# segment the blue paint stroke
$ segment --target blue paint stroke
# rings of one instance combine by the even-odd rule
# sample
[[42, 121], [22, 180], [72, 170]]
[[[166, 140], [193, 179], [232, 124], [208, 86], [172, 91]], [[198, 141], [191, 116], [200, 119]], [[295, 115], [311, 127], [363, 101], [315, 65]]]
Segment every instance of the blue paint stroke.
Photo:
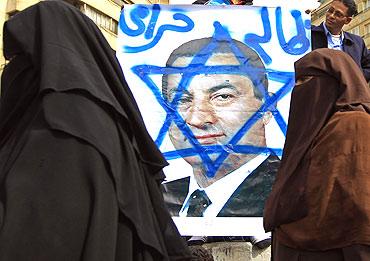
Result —
[[297, 34], [291, 38], [288, 42], [286, 42], [283, 31], [281, 7], [277, 7], [275, 13], [276, 11], [276, 29], [279, 42], [280, 45], [285, 52], [292, 55], [300, 55], [304, 53], [309, 50], [310, 46], [310, 40], [306, 36], [306, 32], [305, 25], [303, 21], [302, 16], [300, 11], [296, 10], [291, 11], [292, 16], [294, 17], [297, 31]]
[[152, 39], [152, 41], [147, 44], [140, 46], [123, 46], [123, 51], [127, 53], [136, 53], [144, 51], [153, 48], [161, 39], [165, 31], [183, 32], [187, 32], [191, 31], [194, 27], [194, 22], [191, 18], [186, 15], [182, 13], [180, 9], [173, 9], [178, 12], [173, 14], [173, 19], [176, 21], [181, 21], [186, 24], [181, 26], [180, 25], [164, 24], [159, 27], [156, 35], [154, 36], [155, 28], [157, 24], [161, 9], [159, 4], [154, 4], [152, 10], [152, 15], [150, 19], [149, 23], [147, 27], [143, 21], [149, 14], [149, 10], [147, 6], [138, 5], [136, 8], [131, 11], [130, 16], [132, 22], [136, 25], [137, 29], [132, 29], [127, 25], [125, 16], [128, 14], [124, 10], [121, 15], [119, 24], [121, 31], [129, 36], [136, 37], [140, 35], [144, 34], [145, 39]]
[[[282, 156], [283, 150], [280, 148], [276, 148], [260, 147], [248, 145], [236, 145], [234, 148], [234, 152], [236, 153], [251, 154], [273, 154], [277, 156]], [[163, 154], [167, 160], [172, 160], [180, 158], [192, 156], [196, 156], [198, 155], [198, 151], [197, 151], [193, 148], [188, 148], [186, 149], [171, 151], [164, 152]], [[213, 145], [211, 146], [207, 146], [209, 151], [213, 152], [209, 154], [216, 154], [224, 151], [224, 146], [218, 145]]]
[[160, 11], [160, 7], [158, 4], [154, 4], [152, 10], [152, 15], [149, 22], [148, 27], [144, 35], [145, 39], [149, 39], [153, 38], [154, 31], [156, 23], [157, 23]]
[[121, 14], [119, 24], [120, 28], [126, 35], [131, 36], [133, 37], [138, 36], [144, 33], [146, 28], [145, 24], [142, 20], [148, 16], [150, 12], [149, 13], [149, 9], [145, 6], [139, 5], [136, 8], [131, 11], [130, 15], [131, 21], [135, 24], [137, 28], [136, 29], [132, 29], [127, 26], [125, 15], [126, 17], [127, 13], [123, 11]]
[[[265, 101], [257, 111], [252, 115], [235, 135], [229, 142], [234, 148], [237, 143], [248, 131], [256, 122], [262, 118], [265, 112], [269, 111], [269, 108], [274, 107], [281, 98], [291, 91], [293, 85], [286, 84], [277, 91], [275, 95], [271, 96], [267, 94], [265, 96]], [[276, 109], [273, 115], [277, 122], [280, 128], [283, 132], [285, 137], [287, 125], [279, 112], [278, 114]], [[223, 151], [220, 156], [217, 158], [215, 163], [218, 164], [226, 159], [229, 154]], [[290, 82], [290, 80], [293, 76], [293, 73], [284, 73], [286, 79], [290, 79], [287, 81]], [[272, 76], [276, 78], [276, 75]]]
[[[141, 78], [147, 85], [153, 93], [155, 97], [159, 104], [163, 107], [167, 114], [166, 120], [164, 123], [159, 136], [163, 137], [159, 144], [158, 139], [155, 141], [158, 147], [160, 146], [164, 136], [163, 134], [167, 133], [170, 125], [173, 120], [178, 127], [184, 134], [188, 139], [190, 143], [198, 152], [198, 154], [201, 158], [209, 173], [216, 173], [217, 170], [214, 165], [208, 154], [203, 147], [198, 141], [195, 137], [191, 130], [182, 118], [178, 111], [174, 107], [173, 105], [164, 100], [161, 93], [155, 83], [150, 79], [149, 75], [154, 73], [157, 69], [159, 69], [157, 74], [162, 74], [162, 67], [148, 66], [149, 67], [141, 66], [136, 66], [132, 68], [133, 72]], [[191, 80], [185, 79], [188, 77], [183, 77], [183, 82], [190, 82]], [[178, 152], [181, 156], [181, 152], [179, 149]], [[180, 90], [184, 87], [179, 87]], [[179, 71], [182, 72], [182, 70]]]
[[268, 10], [266, 6], [261, 9], [261, 17], [264, 31], [264, 35], [263, 36], [259, 36], [255, 34], [250, 33], [245, 35], [244, 39], [244, 43], [245, 43], [252, 48], [258, 53], [265, 64], [269, 65], [272, 61], [271, 57], [267, 54], [260, 44], [269, 42], [271, 39], [272, 35], [271, 31], [271, 27]]
[[[268, 153], [273, 153], [280, 156], [283, 150], [274, 148], [249, 146], [236, 144], [254, 124], [263, 117], [264, 112], [271, 111], [284, 135], [286, 134], [287, 125], [280, 113], [276, 108], [276, 103], [292, 90], [292, 82], [294, 78], [294, 73], [290, 72], [283, 72], [267, 70], [268, 78], [283, 83], [283, 86], [275, 94], [270, 96], [265, 90], [261, 83], [259, 83], [253, 78], [257, 71], [261, 69], [251, 67], [248, 62], [244, 62], [249, 59], [244, 57], [241, 51], [232, 42], [231, 37], [226, 29], [219, 23], [214, 22], [215, 31], [212, 41], [195, 55], [190, 63], [185, 67], [161, 67], [150, 65], [140, 65], [132, 67], [132, 71], [142, 79], [150, 89], [158, 102], [166, 112], [166, 118], [155, 141], [158, 147], [161, 145], [172, 123], [176, 124], [179, 129], [189, 141], [192, 147], [190, 148], [173, 151], [169, 151], [164, 153], [167, 159], [173, 159], [177, 158], [197, 155], [201, 158], [206, 170], [207, 177], [213, 177], [219, 168], [230, 153], [249, 153], [253, 154]], [[241, 128], [230, 141], [228, 145], [219, 145], [203, 146], [197, 140], [191, 130], [177, 110], [177, 106], [184, 90], [186, 90], [194, 75], [205, 74], [230, 74], [247, 75], [260, 89], [264, 96], [264, 103]], [[219, 40], [228, 41], [231, 49], [239, 59], [240, 65], [236, 65], [206, 66], [205, 64], [212, 54]], [[160, 90], [149, 76], [154, 74], [178, 74], [182, 75], [174, 98], [171, 103], [163, 98]], [[213, 162], [209, 156], [216, 153], [220, 155], [216, 158]]]
[[308, 30], [312, 29], [311, 28], [311, 20], [310, 19], [306, 19], [304, 22], [305, 28]]

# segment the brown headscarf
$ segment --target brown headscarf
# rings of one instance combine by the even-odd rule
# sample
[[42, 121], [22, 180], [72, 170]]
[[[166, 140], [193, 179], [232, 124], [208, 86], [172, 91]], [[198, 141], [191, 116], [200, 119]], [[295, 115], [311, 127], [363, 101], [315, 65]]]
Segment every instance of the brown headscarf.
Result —
[[296, 80], [301, 79], [304, 83], [297, 84], [292, 93], [287, 133], [281, 165], [271, 193], [265, 205], [264, 216], [264, 226], [266, 231], [270, 231], [282, 224], [286, 224], [301, 219], [307, 215], [306, 183], [312, 145], [315, 138], [335, 112], [342, 111], [361, 111], [370, 113], [370, 90], [362, 73], [350, 56], [340, 51], [322, 48], [315, 50], [306, 55], [295, 63]]

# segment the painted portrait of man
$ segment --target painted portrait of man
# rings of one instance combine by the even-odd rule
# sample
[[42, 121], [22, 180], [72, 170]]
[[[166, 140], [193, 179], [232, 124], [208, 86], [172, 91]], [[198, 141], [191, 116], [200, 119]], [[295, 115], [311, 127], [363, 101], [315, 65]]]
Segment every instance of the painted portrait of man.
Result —
[[294, 62], [310, 50], [310, 26], [307, 15], [297, 7], [287, 8], [255, 6], [208, 6], [134, 5], [125, 7], [120, 19], [119, 48], [117, 52], [123, 71], [143, 116], [148, 131], [170, 165], [164, 169], [166, 179], [162, 184], [165, 201], [178, 228], [183, 235], [242, 236], [263, 233], [262, 222], [264, 203], [271, 189], [280, 160], [287, 127], [291, 89], [294, 84]]
[[[162, 83], [162, 92], [169, 104], [175, 105], [187, 128], [182, 127], [181, 123], [173, 121], [169, 129], [169, 136], [175, 148], [193, 169], [193, 176], [188, 177], [170, 182], [164, 184], [165, 198], [173, 216], [216, 216], [231, 217], [262, 216], [264, 201], [270, 190], [279, 161], [277, 157], [268, 153], [258, 153], [252, 150], [248, 152], [242, 149], [266, 147], [265, 128], [271, 117], [271, 111], [260, 111], [267, 91], [268, 84], [264, 64], [256, 52], [242, 42], [232, 39], [228, 41], [209, 38], [202, 38], [186, 42], [172, 52], [167, 62], [166, 66], [181, 67], [192, 65], [194, 72], [187, 75], [176, 74], [164, 75]], [[197, 61], [206, 58], [201, 54], [212, 45], [212, 55], [207, 57], [206, 66], [210, 66], [208, 72], [200, 73], [197, 69]], [[202, 153], [194, 155], [181, 154], [187, 149], [193, 148], [195, 143]], [[228, 72], [228, 66], [237, 66], [241, 65], [249, 70], [235, 70]], [[226, 157], [218, 166], [216, 161], [224, 151]], [[203, 200], [193, 199], [202, 196]], [[239, 146], [240, 150], [232, 148]]]

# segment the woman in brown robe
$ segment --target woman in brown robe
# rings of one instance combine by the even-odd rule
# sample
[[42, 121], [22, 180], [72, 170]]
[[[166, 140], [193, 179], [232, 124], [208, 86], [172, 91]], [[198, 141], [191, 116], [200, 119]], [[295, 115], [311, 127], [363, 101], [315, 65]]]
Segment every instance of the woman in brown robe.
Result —
[[2, 93], [0, 109], [0, 260], [28, 260], [37, 261], [78, 260], [93, 261], [138, 260], [147, 261], [170, 260], [190, 260], [189, 250], [179, 234], [165, 207], [160, 189], [160, 183], [164, 177], [162, 169], [167, 164], [147, 132], [135, 101], [128, 87], [112, 50], [94, 23], [76, 8], [60, 1], [44, 1], [13, 16], [4, 26], [4, 56], [10, 61], [2, 74]]
[[318, 49], [306, 55], [295, 63], [296, 81], [292, 94], [287, 136], [281, 165], [274, 186], [265, 206], [264, 221], [265, 229], [273, 232], [273, 249], [272, 253], [274, 261], [293, 261], [297, 260], [318, 261], [343, 260], [358, 261], [370, 260], [370, 114], [370, 90], [359, 68], [348, 55], [343, 52], [329, 49]]

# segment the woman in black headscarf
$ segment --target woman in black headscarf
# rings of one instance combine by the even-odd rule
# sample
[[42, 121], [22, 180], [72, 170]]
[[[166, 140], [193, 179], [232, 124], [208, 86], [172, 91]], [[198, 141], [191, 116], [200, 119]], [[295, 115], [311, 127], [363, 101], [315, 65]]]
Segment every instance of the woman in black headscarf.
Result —
[[296, 261], [300, 260], [315, 261], [346, 260], [351, 261], [370, 260], [370, 131], [370, 90], [362, 73], [351, 57], [341, 51], [322, 48], [309, 53], [295, 63], [296, 83], [292, 93], [287, 134], [281, 165], [274, 186], [265, 206], [264, 225], [267, 231], [273, 231], [273, 261]]
[[131, 260], [187, 260], [190, 255], [164, 205], [159, 185], [164, 178], [162, 168], [167, 164], [145, 129], [140, 113], [112, 50], [94, 23], [76, 8], [63, 2], [45, 1], [24, 10], [7, 21], [4, 27], [4, 56], [10, 61], [2, 74], [2, 91], [0, 117], [0, 260], [84, 260], [88, 261]]

